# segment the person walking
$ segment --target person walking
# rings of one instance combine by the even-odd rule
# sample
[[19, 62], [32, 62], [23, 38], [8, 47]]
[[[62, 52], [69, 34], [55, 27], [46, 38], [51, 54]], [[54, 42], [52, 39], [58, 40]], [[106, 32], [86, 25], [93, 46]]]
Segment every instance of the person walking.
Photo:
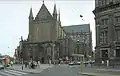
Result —
[[49, 59], [49, 67], [51, 64], [51, 59]]
[[39, 60], [38, 62], [38, 68], [40, 68], [40, 64], [41, 64]]
[[13, 66], [13, 62], [11, 60], [10, 65], [11, 63], [11, 68]]
[[103, 59], [101, 64], [103, 65], [101, 66], [104, 66], [104, 62]]
[[107, 60], [107, 70], [109, 67], [109, 60]]

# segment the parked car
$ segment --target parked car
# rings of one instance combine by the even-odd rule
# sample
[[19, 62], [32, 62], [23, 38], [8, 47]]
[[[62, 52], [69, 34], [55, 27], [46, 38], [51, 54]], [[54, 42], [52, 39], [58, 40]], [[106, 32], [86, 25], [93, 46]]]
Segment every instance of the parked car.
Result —
[[74, 62], [70, 62], [69, 65], [75, 65], [75, 63]]
[[69, 65], [80, 65], [82, 63], [78, 61], [72, 61], [74, 62], [70, 62]]

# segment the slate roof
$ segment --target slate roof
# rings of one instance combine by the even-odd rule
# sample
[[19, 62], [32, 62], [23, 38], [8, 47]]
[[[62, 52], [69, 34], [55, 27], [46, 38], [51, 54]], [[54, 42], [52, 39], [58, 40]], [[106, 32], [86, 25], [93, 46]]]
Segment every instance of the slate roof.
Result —
[[79, 32], [83, 31], [81, 32], [90, 32], [90, 24], [81, 24], [79, 25], [73, 25], [67, 26], [63, 26], [63, 29], [68, 33]]

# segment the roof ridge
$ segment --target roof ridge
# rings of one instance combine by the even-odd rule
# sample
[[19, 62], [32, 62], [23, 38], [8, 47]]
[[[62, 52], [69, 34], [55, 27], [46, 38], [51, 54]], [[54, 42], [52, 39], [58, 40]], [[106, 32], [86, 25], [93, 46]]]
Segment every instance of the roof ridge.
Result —
[[[69, 27], [78, 26], [90, 25], [91, 24], [80, 24], [76, 25], [68, 25]], [[64, 26], [62, 27], [66, 27], [68, 26]]]

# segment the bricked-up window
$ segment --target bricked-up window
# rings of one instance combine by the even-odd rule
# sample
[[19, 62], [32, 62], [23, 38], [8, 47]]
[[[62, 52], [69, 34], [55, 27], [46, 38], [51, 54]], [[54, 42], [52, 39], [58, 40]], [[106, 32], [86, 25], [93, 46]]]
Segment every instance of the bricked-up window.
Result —
[[105, 43], [108, 43], [108, 33], [109, 32], [105, 31]]
[[120, 16], [118, 16], [116, 17], [115, 18], [116, 23], [120, 23]]
[[104, 33], [102, 31], [100, 34], [100, 43], [103, 43], [104, 39], [103, 41], [104, 35]]
[[120, 41], [120, 31], [116, 31], [116, 37], [117, 41]]
[[102, 0], [102, 5], [106, 5], [107, 4], [107, 0]]
[[101, 22], [102, 20], [102, 25], [108, 25], [109, 21], [108, 23], [108, 19], [102, 19]]

